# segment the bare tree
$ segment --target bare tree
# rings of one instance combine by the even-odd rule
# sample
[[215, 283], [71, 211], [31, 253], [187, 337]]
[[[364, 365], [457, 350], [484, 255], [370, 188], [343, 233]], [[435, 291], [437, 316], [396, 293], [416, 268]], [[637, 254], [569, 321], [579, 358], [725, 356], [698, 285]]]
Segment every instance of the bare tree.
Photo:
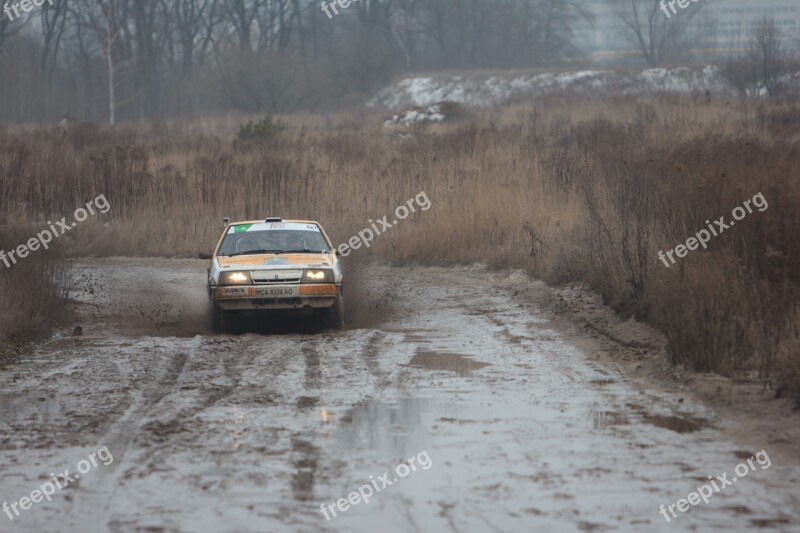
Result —
[[168, 14], [174, 20], [175, 37], [180, 48], [181, 57], [180, 62], [182, 76], [188, 76], [192, 71], [194, 63], [195, 51], [198, 37], [203, 27], [202, 20], [211, 4], [211, 0], [162, 0], [163, 12]]
[[106, 23], [106, 56], [108, 68], [109, 107], [109, 122], [111, 126], [115, 125], [116, 115], [115, 77], [115, 67], [113, 57], [113, 46], [121, 30], [114, 27], [113, 5], [111, 0], [104, 8]]
[[240, 54], [247, 57], [253, 53], [253, 27], [260, 10], [268, 0], [225, 0], [223, 3], [224, 11], [226, 15], [226, 21], [230, 23], [239, 39]]
[[674, 14], [664, 11], [662, 7], [666, 5], [662, 0], [605, 0], [614, 14], [623, 23], [626, 32], [625, 36], [632, 46], [637, 47], [646, 63], [650, 66], [657, 66], [661, 64], [667, 59], [674, 57], [685, 47], [690, 35], [691, 25], [704, 6], [703, 2], [693, 3]]
[[44, 76], [45, 106], [48, 113], [52, 104], [51, 93], [53, 78], [67, 18], [67, 4], [65, 0], [60, 0], [51, 4], [45, 3], [39, 13], [40, 24], [42, 39], [42, 46], [39, 67]]
[[163, 8], [163, 4], [157, 0], [134, 0], [132, 7], [132, 19], [134, 31], [134, 36], [136, 65], [135, 72], [135, 91], [139, 104], [139, 112], [141, 120], [158, 112], [160, 75], [159, 66], [172, 33], [171, 19]]
[[130, 30], [128, 27], [130, 19], [130, 0], [82, 0], [82, 4], [77, 12], [84, 17], [88, 26], [95, 32], [105, 62], [107, 77], [109, 123], [113, 126], [116, 122], [117, 108], [119, 104], [117, 92], [117, 80], [120, 67], [131, 64]]
[[4, 42], [20, 32], [25, 25], [31, 18], [30, 16], [24, 16], [14, 20], [10, 20], [4, 15], [0, 15], [0, 49], [3, 46]]
[[800, 67], [797, 62], [792, 60], [790, 46], [786, 45], [783, 34], [774, 20], [763, 18], [752, 30], [746, 42], [746, 48], [723, 66], [722, 75], [739, 94], [743, 98], [762, 95], [764, 91], [770, 96], [783, 95], [785, 88], [791, 84], [791, 77]]
[[40, 65], [43, 70], [52, 70], [56, 63], [59, 50], [67, 19], [67, 4], [66, 0], [58, 0], [51, 5], [48, 3], [43, 4], [42, 8], [39, 13], [41, 27], [42, 41], [41, 61]]
[[0, 91], [14, 93], [14, 103], [0, 101], [0, 117], [54, 118], [67, 111], [84, 119], [116, 121], [210, 110], [240, 109], [250, 112], [324, 107], [359, 101], [400, 71], [414, 69], [525, 67], [575, 57], [574, 30], [586, 15], [580, 0], [355, 0], [332, 20], [320, 8], [320, 0], [54, 0], [38, 10], [13, 21], [0, 16], [0, 69]]
[[782, 78], [787, 72], [786, 66], [788, 54], [784, 47], [782, 32], [773, 19], [763, 18], [754, 29], [749, 43], [748, 55], [754, 66], [760, 83], [770, 96], [774, 96], [781, 86]]
[[530, 18], [535, 25], [534, 34], [540, 36], [540, 40], [537, 44], [538, 54], [544, 59], [553, 59], [561, 57], [565, 52], [569, 52], [572, 45], [574, 34], [574, 29], [577, 23], [585, 21], [591, 25], [594, 21], [594, 15], [583, 5], [579, 2], [564, 0], [535, 0]]
[[267, 0], [263, 6], [256, 14], [255, 22], [258, 30], [258, 50], [261, 51], [277, 49], [281, 51], [285, 51], [290, 41], [295, 18], [293, 12], [293, 4], [288, 0]]
[[415, 9], [417, 5], [417, 0], [399, 0], [397, 9], [393, 14], [390, 22], [392, 34], [400, 47], [405, 58], [406, 68], [410, 68], [416, 51], [415, 41], [417, 36], [415, 30]]

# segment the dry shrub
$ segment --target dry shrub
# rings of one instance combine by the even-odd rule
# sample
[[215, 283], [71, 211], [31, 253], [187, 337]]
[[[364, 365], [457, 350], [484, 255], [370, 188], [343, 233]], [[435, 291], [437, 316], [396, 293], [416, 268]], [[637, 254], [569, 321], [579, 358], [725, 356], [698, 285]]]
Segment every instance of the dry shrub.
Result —
[[651, 303], [648, 318], [670, 338], [669, 351], [672, 361], [702, 371], [714, 371], [730, 374], [741, 369], [761, 370], [758, 355], [761, 350], [770, 346], [770, 339], [764, 336], [764, 307], [760, 297], [761, 293], [751, 283], [745, 270], [738, 262], [721, 254], [710, 253], [693, 258], [691, 263], [677, 265], [653, 278], [647, 297]]
[[[0, 260], [0, 300], [3, 304], [3, 312], [0, 316], [0, 364], [6, 350], [12, 345], [25, 341], [32, 335], [46, 330], [61, 313], [66, 297], [65, 270], [58, 264], [56, 253], [39, 249], [26, 257], [19, 259], [16, 265], [9, 258], [10, 269]], [[0, 250], [9, 251], [28, 241], [35, 233], [32, 229], [20, 227], [0, 226]]]
[[[557, 185], [580, 191], [588, 220], [584, 228], [589, 236], [587, 269], [579, 277], [592, 283], [617, 310], [647, 319], [667, 333], [672, 360], [699, 370], [730, 374], [740, 370], [759, 370], [765, 376], [775, 371], [774, 358], [777, 340], [785, 335], [782, 318], [800, 294], [800, 256], [793, 243], [798, 233], [800, 194], [796, 176], [800, 176], [800, 147], [796, 141], [764, 140], [757, 131], [744, 132], [737, 138], [720, 135], [711, 128], [683, 138], [681, 128], [671, 129], [672, 139], [638, 120], [624, 125], [597, 119], [577, 127], [559, 141], [556, 160], [560, 172], [549, 171]], [[763, 213], [757, 210], [710, 242], [708, 251], [696, 251], [667, 269], [657, 258], [658, 250], [670, 250], [722, 215], [730, 222], [732, 209], [761, 192], [770, 206]]]
[[782, 138], [789, 137], [800, 130], [800, 108], [786, 107], [787, 108], [770, 109], [768, 110], [763, 108], [759, 109], [758, 117], [763, 123], [765, 128], [772, 132], [776, 138]]
[[779, 382], [778, 395], [789, 394], [795, 399], [797, 407], [800, 408], [800, 308], [796, 308], [789, 316], [786, 322], [786, 332], [781, 340], [778, 348], [776, 365], [778, 369]]

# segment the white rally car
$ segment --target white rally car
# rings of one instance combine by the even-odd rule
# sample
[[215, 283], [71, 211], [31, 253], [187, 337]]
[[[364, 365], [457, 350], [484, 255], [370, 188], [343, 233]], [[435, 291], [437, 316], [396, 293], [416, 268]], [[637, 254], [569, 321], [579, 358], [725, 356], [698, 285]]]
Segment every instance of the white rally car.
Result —
[[208, 289], [213, 327], [218, 331], [224, 330], [237, 316], [262, 311], [280, 311], [305, 315], [317, 315], [327, 327], [341, 328], [343, 324], [342, 274], [337, 253], [323, 229], [317, 222], [268, 218], [264, 220], [231, 223], [225, 218], [225, 229], [211, 257], [211, 264], [208, 271]]

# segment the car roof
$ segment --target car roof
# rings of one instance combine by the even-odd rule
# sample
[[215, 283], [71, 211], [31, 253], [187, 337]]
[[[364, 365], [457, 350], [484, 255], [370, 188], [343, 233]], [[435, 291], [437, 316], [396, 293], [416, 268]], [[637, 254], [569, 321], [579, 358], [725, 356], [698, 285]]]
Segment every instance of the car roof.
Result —
[[[265, 218], [260, 220], [240, 221], [230, 222], [229, 225], [252, 224], [262, 224], [266, 222]], [[320, 225], [318, 222], [309, 220], [300, 220], [286, 219], [282, 219], [281, 222], [286, 223], [314, 224]]]

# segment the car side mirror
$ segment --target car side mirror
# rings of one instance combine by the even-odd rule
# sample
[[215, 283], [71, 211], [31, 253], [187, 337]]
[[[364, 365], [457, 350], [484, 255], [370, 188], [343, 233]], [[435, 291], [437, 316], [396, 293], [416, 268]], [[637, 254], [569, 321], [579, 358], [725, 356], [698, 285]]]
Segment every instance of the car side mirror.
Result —
[[199, 259], [206, 260], [212, 259], [213, 256], [214, 255], [209, 252], [200, 252], [198, 255]]

